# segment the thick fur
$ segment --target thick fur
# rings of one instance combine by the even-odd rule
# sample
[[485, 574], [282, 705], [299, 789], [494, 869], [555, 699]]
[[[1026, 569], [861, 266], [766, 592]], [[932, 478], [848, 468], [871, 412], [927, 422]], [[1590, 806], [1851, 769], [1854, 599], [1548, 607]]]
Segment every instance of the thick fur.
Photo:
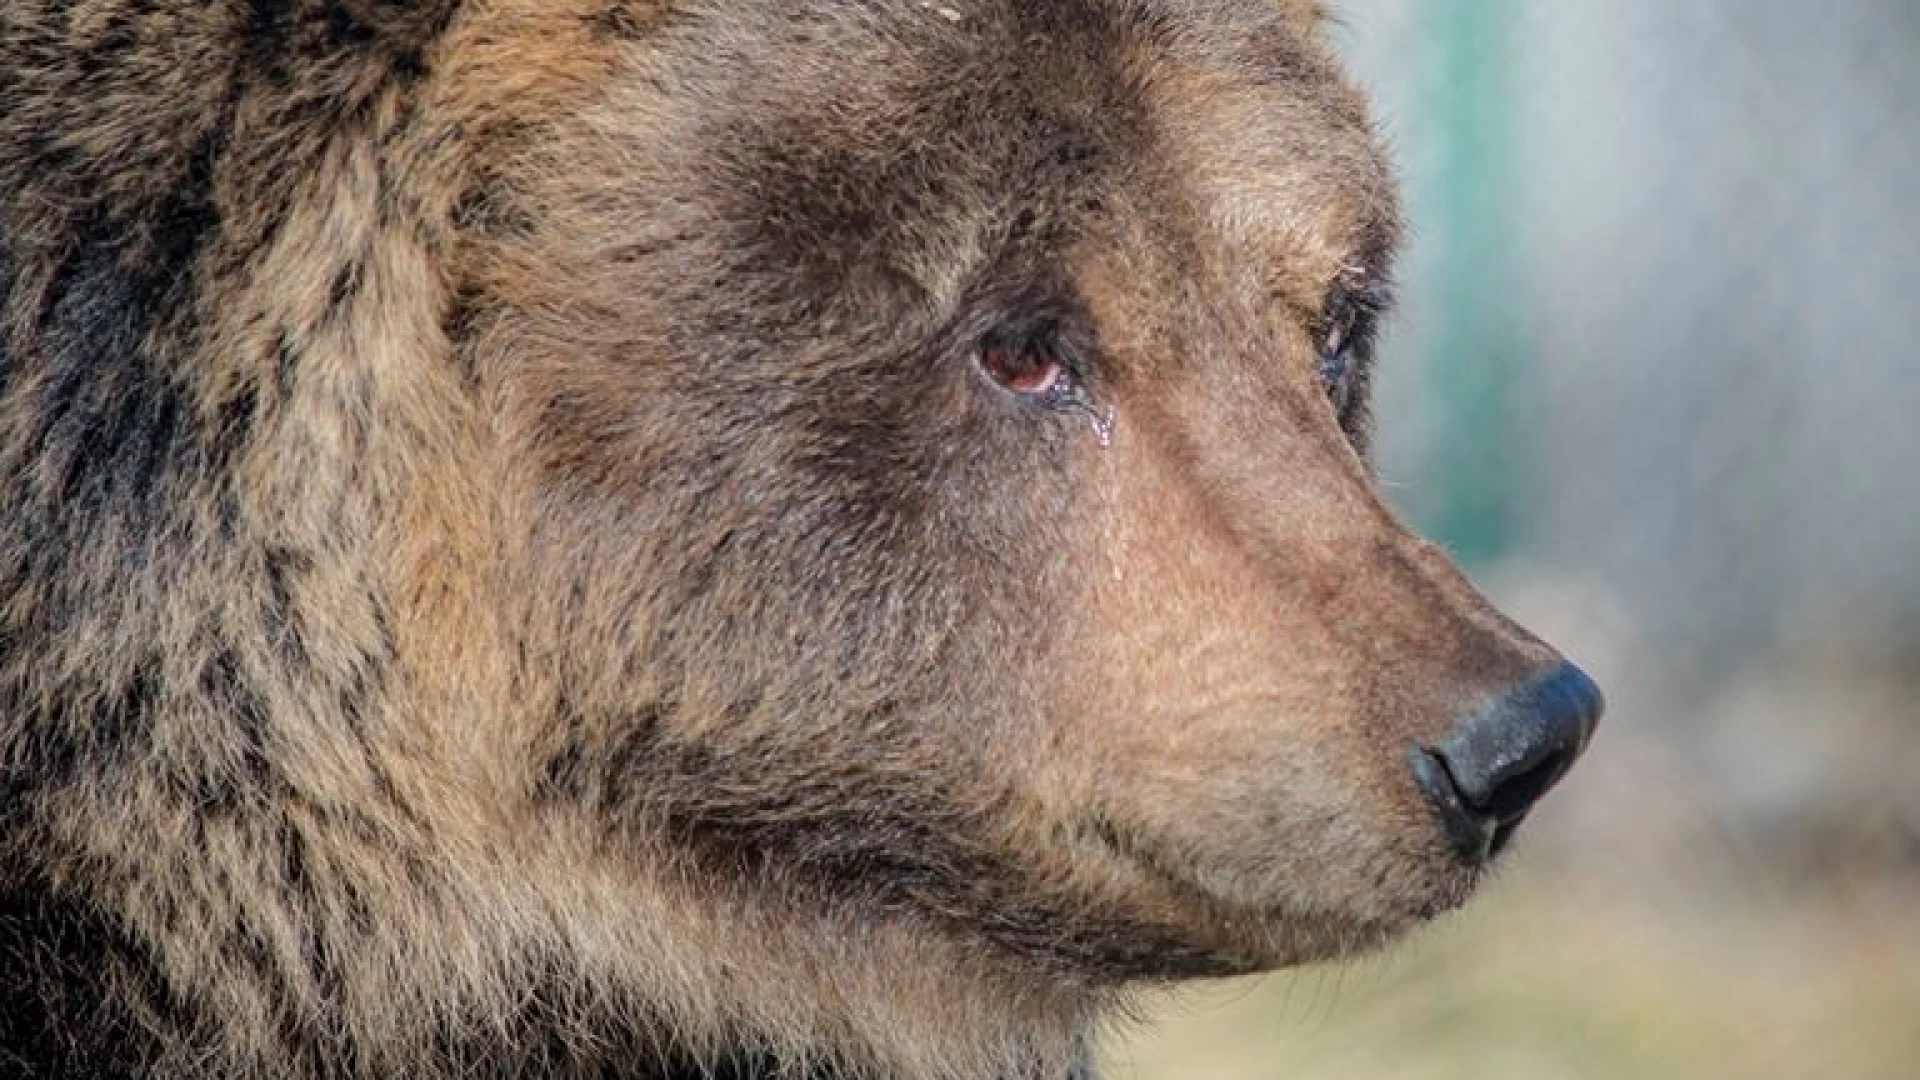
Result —
[[[0, 2], [0, 997], [0, 1074], [33, 1077], [1071, 1077], [1129, 984], [1272, 967], [1363, 947], [1461, 899], [1472, 886], [1404, 773], [1407, 747], [1553, 660], [1381, 509], [1362, 463], [1365, 357], [1335, 409], [1314, 356], [1340, 287], [1377, 295], [1396, 230], [1390, 176], [1305, 2], [1121, 0], [551, 0], [219, 0], [207, 4]], [[1025, 400], [984, 376], [978, 350], [1010, 328], [1055, 336], [1085, 394], [1068, 403]]]

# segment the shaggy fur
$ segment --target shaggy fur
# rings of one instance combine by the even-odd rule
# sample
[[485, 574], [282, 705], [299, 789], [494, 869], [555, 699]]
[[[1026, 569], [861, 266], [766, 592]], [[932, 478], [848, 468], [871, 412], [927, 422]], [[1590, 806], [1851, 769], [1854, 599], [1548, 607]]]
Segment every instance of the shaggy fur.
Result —
[[[1132, 984], [1268, 968], [1362, 948], [1462, 899], [1472, 885], [1405, 773], [1406, 748], [1554, 661], [1381, 508], [1363, 465], [1366, 340], [1396, 229], [1390, 176], [1306, 2], [1113, 0], [217, 0], [0, 3], [0, 986], [0, 1074], [43, 1078], [842, 1077], [1054, 1079], [1085, 1074], [1092, 1032]], [[999, 386], [985, 357], [997, 346], [1059, 374], [1045, 395]]]

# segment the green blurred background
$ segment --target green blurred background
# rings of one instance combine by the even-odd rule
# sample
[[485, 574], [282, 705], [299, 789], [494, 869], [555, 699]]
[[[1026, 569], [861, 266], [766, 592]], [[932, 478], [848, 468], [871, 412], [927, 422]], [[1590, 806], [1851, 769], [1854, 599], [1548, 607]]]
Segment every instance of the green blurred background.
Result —
[[1107, 1046], [1109, 1080], [1448, 1079], [1917, 1080], [1920, 1060], [1920, 1], [1902, 0], [1347, 0], [1336, 37], [1375, 100], [1405, 174], [1413, 237], [1402, 266], [1403, 309], [1383, 348], [1381, 474], [1406, 516], [1455, 551], [1496, 601], [1597, 673], [1611, 709], [1589, 757], [1530, 823], [1504, 871], [1471, 907], [1387, 954], [1349, 965], [1167, 993]]

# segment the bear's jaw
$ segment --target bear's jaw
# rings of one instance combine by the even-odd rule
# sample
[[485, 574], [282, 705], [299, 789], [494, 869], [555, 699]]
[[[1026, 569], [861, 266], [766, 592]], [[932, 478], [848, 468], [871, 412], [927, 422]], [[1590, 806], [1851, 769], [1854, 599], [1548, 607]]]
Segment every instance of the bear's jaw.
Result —
[[[693, 1061], [713, 1067], [771, 1067], [769, 1074], [884, 1080], [1037, 1080], [1088, 1075], [1093, 1033], [1122, 1000], [1118, 989], [1074, 981], [975, 936], [963, 936], [924, 913], [771, 902], [767, 891], [717, 894], [703, 886], [685, 891], [658, 877], [640, 881], [611, 872], [599, 877], [577, 868], [538, 876], [564, 885], [553, 897], [568, 912], [595, 911], [603, 921], [593, 926], [573, 917], [553, 930], [568, 937], [558, 946], [579, 968], [577, 983], [611, 988], [604, 1006], [606, 1022], [663, 1031], [675, 1032]], [[672, 865], [672, 858], [653, 855], [643, 859], [654, 866]]]

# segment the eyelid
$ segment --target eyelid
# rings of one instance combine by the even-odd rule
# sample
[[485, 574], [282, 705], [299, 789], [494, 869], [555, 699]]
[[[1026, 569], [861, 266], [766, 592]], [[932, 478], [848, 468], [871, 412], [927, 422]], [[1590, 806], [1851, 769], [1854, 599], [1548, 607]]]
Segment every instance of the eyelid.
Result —
[[1366, 334], [1370, 326], [1391, 303], [1390, 285], [1381, 276], [1356, 269], [1349, 271], [1333, 283], [1326, 299], [1321, 322], [1321, 348], [1329, 353], [1347, 347]]

